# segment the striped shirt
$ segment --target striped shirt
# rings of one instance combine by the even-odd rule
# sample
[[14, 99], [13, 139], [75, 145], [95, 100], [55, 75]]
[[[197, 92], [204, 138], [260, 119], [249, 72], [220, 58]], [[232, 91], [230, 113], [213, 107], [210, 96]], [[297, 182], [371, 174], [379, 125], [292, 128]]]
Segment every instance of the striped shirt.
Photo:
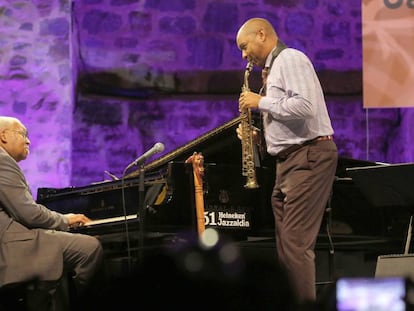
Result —
[[[329, 115], [327, 109], [321, 85], [311, 62], [305, 54], [298, 50], [291, 48], [286, 48], [276, 57], [268, 74], [266, 88], [266, 95], [260, 99], [258, 107], [263, 116], [263, 124], [268, 153], [274, 155], [288, 147], [294, 144], [299, 144], [319, 136], [332, 135], [334, 133]], [[270, 53], [266, 61], [266, 67], [271, 63], [272, 53]]]

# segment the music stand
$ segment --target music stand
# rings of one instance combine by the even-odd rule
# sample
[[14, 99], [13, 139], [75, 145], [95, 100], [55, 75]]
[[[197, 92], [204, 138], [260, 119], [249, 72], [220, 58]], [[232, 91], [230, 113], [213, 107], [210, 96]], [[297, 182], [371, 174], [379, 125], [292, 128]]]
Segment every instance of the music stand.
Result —
[[398, 207], [407, 210], [410, 214], [410, 218], [404, 255], [408, 253], [411, 238], [412, 222], [414, 210], [414, 163], [405, 163], [401, 164], [383, 164], [375, 166], [355, 167], [345, 169], [348, 174], [366, 197], [375, 207]]

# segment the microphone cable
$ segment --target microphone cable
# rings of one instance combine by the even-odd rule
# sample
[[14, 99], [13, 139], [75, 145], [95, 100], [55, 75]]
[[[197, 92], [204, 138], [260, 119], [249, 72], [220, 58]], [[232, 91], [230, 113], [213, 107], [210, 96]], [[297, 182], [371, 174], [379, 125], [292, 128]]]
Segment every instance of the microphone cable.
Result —
[[332, 230], [332, 204], [333, 188], [331, 191], [328, 199], [326, 211], [327, 215], [326, 230], [329, 243], [329, 277], [330, 281], [333, 281], [334, 261], [335, 252], [334, 241], [333, 243], [331, 228]]
[[132, 272], [132, 266], [131, 259], [132, 261], [130, 242], [129, 229], [127, 215], [125, 197], [125, 174], [128, 168], [125, 168], [122, 174], [121, 181], [121, 190], [122, 204], [122, 208], [124, 219], [125, 231], [125, 235], [127, 247], [127, 252], [128, 268], [128, 272]]

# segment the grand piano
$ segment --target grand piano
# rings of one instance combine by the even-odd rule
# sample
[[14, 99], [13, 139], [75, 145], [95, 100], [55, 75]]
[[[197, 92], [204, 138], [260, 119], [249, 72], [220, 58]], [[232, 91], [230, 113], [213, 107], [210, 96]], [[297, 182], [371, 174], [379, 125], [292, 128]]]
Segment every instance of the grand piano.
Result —
[[[80, 232], [96, 235], [103, 238], [114, 233], [121, 233], [128, 237], [136, 235], [143, 237], [174, 236], [183, 232], [196, 232], [196, 214], [194, 184], [191, 164], [184, 162], [195, 152], [203, 153], [205, 170], [203, 181], [205, 220], [206, 228], [213, 228], [238, 240], [244, 240], [250, 237], [273, 237], [274, 228], [273, 217], [270, 204], [270, 197], [274, 181], [275, 166], [273, 162], [266, 158], [256, 170], [259, 189], [244, 189], [245, 179], [241, 173], [241, 144], [234, 132], [241, 119], [237, 116], [219, 127], [207, 132], [194, 140], [128, 174], [122, 179], [94, 184], [81, 187], [55, 188], [38, 188], [37, 201], [53, 210], [65, 213], [83, 213], [93, 220], [97, 220], [96, 224], [75, 229]], [[337, 241], [346, 241], [345, 245], [368, 239], [401, 239], [404, 235], [406, 216], [389, 209], [382, 209], [372, 205], [363, 195], [347, 174], [346, 169], [350, 167], [372, 166], [377, 163], [352, 159], [340, 158], [331, 198], [327, 207], [327, 212], [318, 242], [325, 244], [327, 232], [330, 241], [334, 235]]]
[[[203, 180], [205, 219], [206, 228], [213, 228], [237, 238], [241, 238], [254, 234], [273, 234], [273, 219], [270, 206], [270, 193], [274, 178], [274, 169], [264, 165], [256, 169], [259, 189], [244, 189], [245, 180], [242, 175], [241, 144], [235, 133], [241, 117], [236, 117], [219, 127], [207, 132], [196, 139], [126, 175], [123, 179], [104, 182], [80, 187], [54, 188], [38, 188], [37, 202], [45, 205], [52, 210], [64, 213], [83, 213], [95, 221], [95, 225], [76, 229], [88, 233], [101, 235], [110, 232], [123, 229], [126, 217], [132, 231], [140, 226], [140, 218], [144, 220], [145, 233], [175, 233], [185, 231], [196, 231], [196, 224], [194, 182], [191, 164], [185, 162], [194, 152], [201, 153], [204, 158], [205, 173]], [[139, 217], [139, 210], [143, 206], [144, 217]], [[120, 221], [105, 221], [114, 219]]]

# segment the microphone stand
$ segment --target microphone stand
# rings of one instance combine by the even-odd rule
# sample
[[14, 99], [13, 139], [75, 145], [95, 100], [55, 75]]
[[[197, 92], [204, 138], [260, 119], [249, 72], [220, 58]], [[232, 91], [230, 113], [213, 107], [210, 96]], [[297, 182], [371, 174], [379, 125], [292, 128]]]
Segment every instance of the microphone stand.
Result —
[[139, 263], [143, 262], [144, 243], [145, 225], [145, 219], [146, 215], [145, 210], [145, 185], [144, 181], [145, 171], [144, 165], [148, 157], [149, 157], [156, 153], [164, 151], [164, 145], [158, 141], [153, 147], [127, 166], [124, 172], [123, 177], [125, 174], [125, 172], [133, 166], [140, 165], [139, 172], [139, 204], [137, 214], [138, 223], [139, 227], [138, 246], [138, 259]]
[[138, 225], [139, 223], [139, 232], [138, 243], [139, 241], [138, 249], [139, 263], [143, 262], [144, 243], [145, 223], [145, 205], [144, 207], [145, 201], [145, 187], [144, 178], [145, 172], [144, 165], [142, 164], [139, 171], [139, 198], [138, 215], [137, 215], [139, 220]]

